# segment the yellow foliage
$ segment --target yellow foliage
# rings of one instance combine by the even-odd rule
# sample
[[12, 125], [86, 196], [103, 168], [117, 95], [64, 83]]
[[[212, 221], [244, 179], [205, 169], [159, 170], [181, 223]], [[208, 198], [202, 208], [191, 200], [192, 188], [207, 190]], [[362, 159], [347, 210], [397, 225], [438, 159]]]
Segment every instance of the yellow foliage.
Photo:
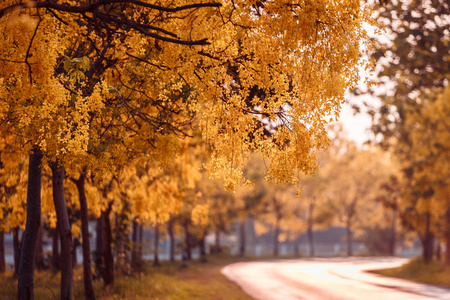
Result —
[[196, 204], [192, 210], [191, 214], [191, 218], [194, 225], [208, 226], [209, 222], [209, 205], [207, 204]]

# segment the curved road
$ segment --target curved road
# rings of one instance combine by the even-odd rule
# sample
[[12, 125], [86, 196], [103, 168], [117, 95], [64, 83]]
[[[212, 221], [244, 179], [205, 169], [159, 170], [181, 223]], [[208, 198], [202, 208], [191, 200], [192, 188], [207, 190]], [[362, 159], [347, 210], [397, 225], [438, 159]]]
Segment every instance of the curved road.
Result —
[[368, 270], [382, 269], [400, 266], [409, 260], [404, 258], [319, 258], [313, 259], [279, 260], [260, 262], [235, 263], [222, 268], [222, 273], [229, 279], [241, 286], [248, 294], [256, 299], [265, 300], [289, 300], [293, 299], [320, 300], [381, 300], [403, 300], [450, 299], [450, 289], [381, 276], [364, 272]]

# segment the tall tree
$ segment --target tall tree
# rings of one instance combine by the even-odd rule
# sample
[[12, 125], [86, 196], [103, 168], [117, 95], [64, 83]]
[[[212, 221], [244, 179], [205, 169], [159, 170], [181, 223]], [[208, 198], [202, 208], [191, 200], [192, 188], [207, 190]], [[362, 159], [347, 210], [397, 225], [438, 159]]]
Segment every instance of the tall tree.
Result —
[[[101, 157], [108, 157], [110, 149], [148, 149], [148, 143], [157, 147], [157, 137], [173, 133], [184, 136], [184, 125], [191, 122], [198, 107], [203, 107], [201, 128], [213, 146], [214, 155], [209, 168], [213, 175], [225, 168], [227, 188], [232, 188], [242, 180], [241, 165], [250, 152], [255, 150], [264, 154], [270, 162], [268, 171], [275, 182], [294, 182], [298, 171], [311, 174], [317, 167], [311, 150], [327, 144], [325, 125], [329, 115], [337, 115], [346, 90], [357, 82], [360, 44], [367, 41], [362, 25], [369, 12], [355, 0], [337, 4], [333, 2], [308, 2], [293, 6], [289, 1], [273, 2], [221, 1], [217, 3], [175, 2], [169, 1], [156, 5], [138, 1], [95, 1], [88, 3], [37, 1], [18, 3], [12, 0], [3, 2], [0, 8], [0, 28], [5, 41], [0, 47], [0, 80], [5, 83], [0, 89], [2, 102], [0, 115], [9, 122], [1, 122], [20, 137], [18, 143], [40, 150], [53, 161], [59, 159], [66, 164], [77, 155], [84, 156], [88, 150]], [[265, 138], [262, 120], [270, 127], [271, 122], [283, 124], [273, 138]], [[172, 101], [173, 93], [186, 94], [178, 101]], [[124, 155], [114, 163], [126, 164], [128, 158]], [[254, 97], [255, 86], [261, 96]]]
[[[382, 104], [379, 109], [372, 110], [374, 122], [372, 128], [375, 134], [381, 137], [380, 141], [383, 146], [389, 147], [401, 162], [404, 173], [404, 180], [402, 180], [403, 199], [410, 199], [402, 204], [400, 208], [401, 215], [405, 224], [412, 228], [418, 228], [417, 223], [421, 223], [419, 231], [424, 247], [424, 261], [430, 261], [433, 230], [433, 196], [434, 190], [430, 182], [431, 178], [423, 176], [417, 154], [414, 122], [420, 124], [417, 118], [413, 123], [410, 115], [421, 114], [423, 108], [428, 102], [436, 100], [435, 95], [441, 93], [448, 82], [450, 71], [448, 62], [450, 51], [447, 37], [449, 33], [449, 13], [450, 7], [448, 1], [438, 0], [428, 1], [380, 1], [381, 5], [377, 9], [379, 21], [384, 23], [392, 39], [392, 44], [375, 54], [375, 58], [379, 58], [377, 83], [393, 85], [386, 93], [374, 92], [379, 94]], [[445, 152], [445, 149], [434, 149], [434, 153]], [[419, 177], [423, 177], [421, 183], [414, 184]], [[423, 122], [420, 126], [426, 126]], [[417, 222], [413, 219], [422, 220]]]

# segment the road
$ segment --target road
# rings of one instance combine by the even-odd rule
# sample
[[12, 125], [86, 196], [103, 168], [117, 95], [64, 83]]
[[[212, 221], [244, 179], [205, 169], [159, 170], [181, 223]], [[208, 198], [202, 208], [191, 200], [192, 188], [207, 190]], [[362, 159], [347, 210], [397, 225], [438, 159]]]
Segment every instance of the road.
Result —
[[405, 300], [450, 299], [450, 289], [415, 283], [404, 280], [385, 277], [365, 272], [367, 270], [383, 269], [400, 266], [409, 260], [404, 258], [319, 258], [313, 259], [279, 260], [256, 262], [235, 263], [222, 268], [222, 273], [229, 279], [235, 282], [245, 290], [248, 294], [256, 299], [265, 300], [288, 300], [295, 299], [318, 300]]

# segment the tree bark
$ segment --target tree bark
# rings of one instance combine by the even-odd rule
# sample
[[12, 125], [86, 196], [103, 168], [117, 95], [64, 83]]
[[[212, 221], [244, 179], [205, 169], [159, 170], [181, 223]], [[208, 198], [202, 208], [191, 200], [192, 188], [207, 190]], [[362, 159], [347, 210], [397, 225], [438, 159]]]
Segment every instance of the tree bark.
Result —
[[58, 226], [57, 224], [55, 229], [53, 229], [52, 248], [52, 268], [55, 270], [60, 270], [60, 264], [59, 245], [59, 235]]
[[184, 225], [185, 235], [185, 259], [190, 260], [191, 260], [191, 235], [188, 226], [188, 221], [185, 221], [183, 225]]
[[205, 262], [207, 261], [206, 256], [206, 247], [205, 240], [207, 232], [208, 231], [204, 230], [200, 240], [199, 243], [200, 241], [200, 262], [204, 263]]
[[426, 222], [425, 235], [423, 238], [423, 259], [424, 263], [428, 264], [432, 261], [433, 253], [434, 236], [431, 231], [431, 215], [428, 211], [426, 217]]
[[139, 233], [138, 252], [138, 256], [141, 260], [142, 262], [143, 252], [143, 241], [144, 243], [143, 236], [143, 232], [144, 234], [143, 228], [143, 224], [139, 224], [138, 229], [139, 229]]
[[5, 235], [3, 230], [1, 230], [0, 233], [0, 273], [4, 273], [6, 269], [5, 251], [4, 240], [4, 235]]
[[114, 259], [112, 253], [112, 235], [110, 219], [111, 203], [106, 211], [102, 212], [103, 222], [103, 252], [104, 266], [103, 275], [104, 283], [105, 287], [112, 286], [114, 285]]
[[36, 148], [34, 148], [29, 156], [28, 182], [27, 195], [27, 211], [26, 226], [23, 238], [20, 254], [19, 277], [17, 291], [17, 299], [34, 299], [34, 272], [36, 247], [39, 229], [41, 225], [41, 192], [42, 160], [43, 156], [41, 151]]
[[353, 256], [352, 239], [351, 222], [349, 221], [348, 220], [346, 225], [347, 237], [347, 256]]
[[294, 255], [295, 257], [299, 257], [300, 253], [299, 245], [300, 241], [300, 237], [299, 236], [295, 239], [294, 244]]
[[[397, 238], [397, 209], [395, 208], [393, 212], [393, 219], [392, 234], [392, 238], [390, 246], [390, 254], [393, 256], [395, 256], [396, 252]], [[397, 202], [395, 198], [396, 203], [395, 201], [394, 207], [397, 207]]]
[[309, 251], [309, 255], [312, 257], [316, 256], [315, 255], [314, 244], [314, 240], [313, 225], [311, 221], [308, 225], [307, 232], [308, 237]]
[[153, 266], [160, 266], [159, 258], [158, 254], [159, 248], [159, 225], [156, 223], [154, 226], [154, 255]]
[[175, 261], [175, 242], [173, 228], [174, 224], [174, 220], [172, 219], [170, 219], [168, 225], [168, 231], [170, 242], [170, 261], [173, 262]]
[[95, 273], [97, 278], [103, 278], [103, 212], [97, 220], [96, 229], [96, 247], [94, 259], [95, 269]]
[[77, 264], [78, 260], [77, 249], [80, 245], [80, 240], [77, 238], [73, 238], [72, 241], [72, 248], [73, 246], [72, 255], [72, 266], [74, 269]]
[[446, 231], [446, 249], [445, 260], [445, 264], [447, 267], [450, 266], [450, 205], [447, 209], [446, 214], [446, 226], [447, 224]]
[[41, 270], [45, 269], [44, 260], [43, 241], [43, 230], [42, 225], [39, 230], [36, 249], [35, 263], [35, 267], [37, 270]]
[[61, 247], [61, 276], [60, 299], [71, 300], [73, 297], [73, 244], [71, 231], [66, 204], [64, 197], [64, 176], [65, 172], [63, 167], [57, 162], [51, 164], [52, 172], [53, 198], [58, 221], [58, 225]]
[[245, 256], [246, 243], [246, 239], [245, 224], [246, 218], [244, 218], [240, 223], [240, 239], [239, 252], [239, 256], [243, 257], [244, 256]]
[[273, 256], [277, 257], [279, 254], [279, 236], [280, 230], [278, 217], [277, 219], [274, 230], [274, 243]]
[[19, 239], [19, 228], [17, 227], [16, 226], [13, 230], [13, 238], [14, 258], [14, 278], [18, 278], [19, 272], [20, 261], [21, 243]]
[[221, 253], [222, 251], [222, 249], [220, 241], [220, 231], [218, 228], [215, 232], [215, 247], [214, 245], [215, 251], [213, 252], [217, 253]]
[[135, 218], [133, 219], [132, 236], [132, 243], [131, 262], [131, 266], [133, 271], [138, 271], [140, 268], [140, 264], [141, 262], [139, 257], [138, 256], [138, 237], [139, 225]]
[[439, 263], [441, 260], [441, 246], [440, 239], [437, 238], [436, 241], [436, 259]]
[[82, 242], [83, 264], [83, 276], [85, 295], [85, 300], [95, 300], [95, 295], [93, 285], [92, 271], [91, 266], [91, 255], [90, 244], [89, 227], [88, 212], [86, 195], [85, 190], [85, 174], [86, 173], [82, 172], [77, 180], [73, 180], [77, 187], [80, 205], [81, 224]]

